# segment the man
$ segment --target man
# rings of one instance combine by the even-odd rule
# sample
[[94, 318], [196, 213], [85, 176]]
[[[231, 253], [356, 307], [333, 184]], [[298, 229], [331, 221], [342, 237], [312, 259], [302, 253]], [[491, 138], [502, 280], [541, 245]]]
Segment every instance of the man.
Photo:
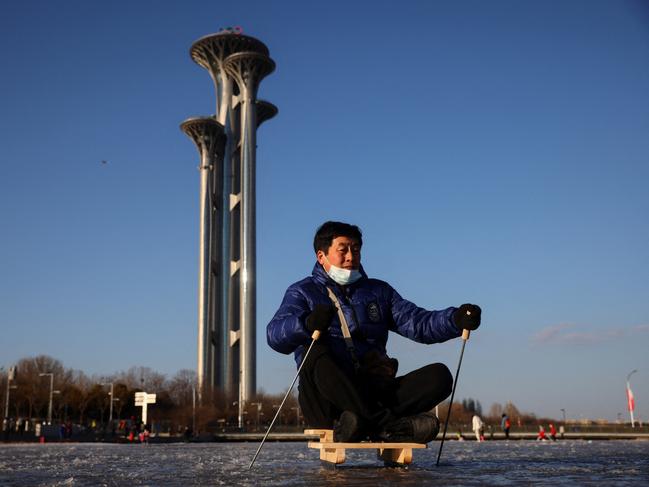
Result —
[[539, 431], [537, 437], [537, 441], [544, 441], [548, 440], [547, 436], [546, 435], [544, 427], [541, 425], [539, 425]]
[[274, 350], [286, 354], [293, 353], [299, 367], [316, 331], [321, 332], [300, 372], [299, 403], [306, 421], [312, 427], [334, 429], [334, 441], [357, 441], [367, 438], [385, 441], [410, 441], [426, 443], [434, 439], [439, 430], [439, 422], [430, 410], [451, 394], [452, 375], [446, 366], [440, 363], [430, 364], [400, 377], [396, 377], [398, 362], [388, 357], [386, 351], [388, 332], [392, 331], [421, 343], [436, 343], [460, 336], [463, 329], [475, 330], [480, 325], [481, 309], [469, 303], [439, 311], [427, 311], [404, 299], [386, 282], [369, 278], [361, 266], [362, 233], [356, 225], [329, 221], [318, 229], [313, 240], [317, 261], [310, 276], [290, 286], [277, 312], [267, 327], [267, 341]]
[[476, 441], [480, 442], [484, 441], [484, 424], [482, 420], [478, 414], [474, 414], [472, 418], [472, 428], [476, 437]]
[[509, 439], [509, 434], [511, 425], [511, 421], [506, 413], [503, 413], [501, 417], [501, 427], [505, 435], [505, 439]]

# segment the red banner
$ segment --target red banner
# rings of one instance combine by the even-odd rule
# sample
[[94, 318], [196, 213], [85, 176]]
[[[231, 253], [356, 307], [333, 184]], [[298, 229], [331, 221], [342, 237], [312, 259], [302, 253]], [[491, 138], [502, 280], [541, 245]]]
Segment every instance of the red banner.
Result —
[[627, 386], [627, 401], [628, 409], [630, 412], [634, 411], [635, 407], [634, 397], [632, 391], [629, 386], [628, 388]]

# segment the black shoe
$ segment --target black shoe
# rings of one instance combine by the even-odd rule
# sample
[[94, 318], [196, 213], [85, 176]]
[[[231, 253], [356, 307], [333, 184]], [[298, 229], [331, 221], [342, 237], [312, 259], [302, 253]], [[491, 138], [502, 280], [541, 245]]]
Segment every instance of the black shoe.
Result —
[[361, 426], [361, 422], [359, 418], [355, 413], [346, 410], [341, 415], [335, 425], [333, 434], [334, 442], [356, 442], [362, 440]]
[[387, 424], [379, 434], [379, 437], [386, 442], [402, 442], [427, 443], [435, 439], [439, 431], [439, 420], [433, 413], [427, 412], [407, 417], [399, 418]]

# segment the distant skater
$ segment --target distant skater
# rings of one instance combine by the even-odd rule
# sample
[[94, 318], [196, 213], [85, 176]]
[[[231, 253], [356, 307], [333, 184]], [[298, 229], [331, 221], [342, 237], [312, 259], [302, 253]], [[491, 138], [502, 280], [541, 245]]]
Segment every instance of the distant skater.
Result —
[[548, 439], [548, 437], [546, 435], [544, 427], [541, 425], [539, 425], [539, 430], [537, 438], [537, 441], [547, 441]]
[[511, 424], [510, 418], [509, 418], [507, 414], [503, 413], [501, 423], [501, 427], [505, 435], [505, 439], [509, 439], [509, 435]]
[[472, 421], [472, 428], [475, 434], [476, 438], [478, 442], [484, 441], [484, 433], [483, 435], [484, 424], [479, 415], [474, 414]]
[[553, 424], [554, 423], [550, 423], [549, 425], [550, 433], [550, 438], [553, 440], [551, 441], [556, 441], [557, 430]]

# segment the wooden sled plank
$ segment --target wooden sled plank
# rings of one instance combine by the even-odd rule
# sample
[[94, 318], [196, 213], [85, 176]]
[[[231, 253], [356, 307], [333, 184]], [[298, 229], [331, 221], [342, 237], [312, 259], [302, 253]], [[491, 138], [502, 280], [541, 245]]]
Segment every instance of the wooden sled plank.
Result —
[[383, 460], [385, 464], [408, 464], [412, 463], [412, 448], [387, 448], [383, 449], [379, 449], [377, 452], [377, 457], [382, 460]]
[[412, 449], [426, 449], [428, 445], [419, 443], [399, 443], [377, 442], [360, 442], [350, 443], [322, 441], [318, 442], [309, 442], [309, 448], [333, 448], [356, 449], [401, 449], [405, 448]]
[[308, 429], [304, 430], [304, 435], [312, 435], [319, 436], [321, 441], [333, 442], [333, 430], [327, 429]]
[[345, 449], [376, 449], [378, 458], [384, 461], [385, 464], [396, 465], [404, 465], [412, 463], [412, 449], [423, 449], [428, 448], [426, 444], [404, 442], [400, 443], [374, 442], [359, 442], [355, 443], [343, 442], [333, 442], [333, 430], [314, 429], [304, 430], [304, 434], [319, 436], [320, 441], [315, 441], [308, 442], [308, 448], [320, 449], [320, 460], [327, 463], [337, 465], [345, 462]]

